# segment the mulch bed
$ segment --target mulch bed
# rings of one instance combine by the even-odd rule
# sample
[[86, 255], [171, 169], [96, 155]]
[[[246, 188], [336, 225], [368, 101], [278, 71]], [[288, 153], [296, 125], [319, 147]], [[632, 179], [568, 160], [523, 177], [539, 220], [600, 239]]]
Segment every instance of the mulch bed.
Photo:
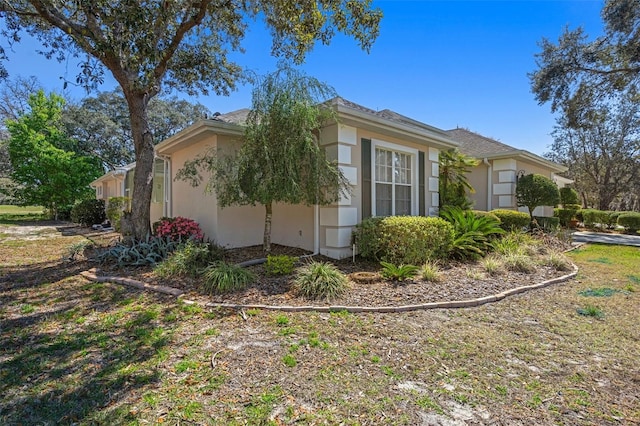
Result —
[[[381, 278], [372, 282], [357, 282], [351, 278], [349, 291], [337, 298], [329, 300], [308, 300], [297, 295], [293, 286], [293, 276], [271, 276], [266, 274], [263, 265], [250, 266], [249, 269], [255, 273], [257, 280], [244, 291], [230, 294], [208, 295], [200, 292], [198, 280], [190, 277], [163, 279], [157, 277], [149, 267], [118, 269], [106, 266], [97, 275], [127, 276], [146, 283], [177, 288], [185, 292], [185, 298], [202, 302], [251, 305], [328, 306], [332, 305], [380, 307], [385, 306], [397, 306], [437, 302], [468, 300], [497, 294], [514, 288], [535, 284], [568, 274], [550, 267], [539, 265], [533, 273], [528, 274], [504, 270], [496, 275], [489, 275], [479, 262], [454, 262], [441, 267], [440, 279], [436, 282], [425, 281], [418, 277], [400, 283], [385, 280]], [[331, 262], [347, 275], [359, 272], [379, 272], [380, 268], [379, 264], [362, 260], [357, 257], [355, 264], [350, 258], [338, 261], [320, 256], [313, 256], [314, 260]], [[235, 263], [265, 257], [261, 245], [236, 249], [226, 250], [225, 261]], [[310, 253], [294, 248], [272, 245], [272, 254], [285, 254], [293, 256], [302, 256]], [[555, 251], [569, 248], [566, 244], [550, 237], [542, 237], [547, 239], [546, 245]], [[297, 265], [307, 262], [310, 258], [302, 258]]]

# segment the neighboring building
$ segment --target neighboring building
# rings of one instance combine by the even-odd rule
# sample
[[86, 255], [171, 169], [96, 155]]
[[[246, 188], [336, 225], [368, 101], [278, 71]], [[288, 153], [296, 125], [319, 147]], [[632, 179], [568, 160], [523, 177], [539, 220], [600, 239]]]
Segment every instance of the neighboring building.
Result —
[[132, 191], [133, 179], [133, 171], [135, 168], [135, 163], [132, 163], [125, 166], [119, 167], [109, 172], [90, 183], [90, 186], [95, 189], [97, 199], [102, 199], [106, 201], [110, 198], [115, 197], [129, 197]]
[[[521, 150], [462, 128], [446, 131], [450, 138], [459, 143], [459, 151], [480, 161], [479, 165], [472, 170], [468, 177], [470, 183], [475, 190], [470, 196], [474, 203], [475, 209], [488, 211], [494, 209], [516, 209], [515, 187], [518, 177], [534, 173], [540, 174], [553, 180], [561, 188], [573, 181], [557, 175], [568, 170], [564, 166], [557, 164], [525, 150]], [[534, 215], [541, 216], [553, 216], [553, 206], [540, 206], [534, 211]], [[529, 213], [524, 207], [519, 210]]]
[[[376, 111], [340, 98], [334, 98], [328, 104], [337, 111], [339, 123], [324, 127], [320, 135], [320, 145], [325, 148], [328, 158], [336, 161], [351, 184], [351, 194], [331, 206], [313, 206], [278, 204], [273, 206], [272, 243], [298, 247], [338, 259], [352, 256], [352, 228], [366, 217], [393, 215], [438, 215], [439, 151], [459, 147], [461, 151], [487, 161], [472, 172], [471, 183], [476, 189], [476, 209], [515, 208], [513, 196], [515, 180], [519, 171], [542, 173], [551, 177], [564, 168], [534, 155], [491, 141], [502, 146], [502, 151], [491, 151], [488, 144], [491, 140], [466, 131], [444, 131], [388, 110]], [[187, 182], [175, 179], [176, 173], [187, 161], [210, 150], [223, 154], [233, 152], [240, 145], [248, 110], [244, 109], [199, 121], [157, 145], [151, 218], [152, 222], [163, 216], [184, 216], [199, 222], [207, 237], [228, 248], [262, 244], [265, 211], [263, 206], [234, 206], [222, 208], [218, 205], [215, 194], [205, 194], [207, 175], [199, 187], [193, 187]], [[127, 194], [126, 177], [132, 174], [129, 168], [124, 175], [112, 172], [93, 182], [98, 199]], [[467, 140], [482, 138], [482, 142], [469, 143], [469, 149], [485, 144], [483, 152], [467, 151]], [[111, 188], [120, 182], [122, 192], [111, 192]]]

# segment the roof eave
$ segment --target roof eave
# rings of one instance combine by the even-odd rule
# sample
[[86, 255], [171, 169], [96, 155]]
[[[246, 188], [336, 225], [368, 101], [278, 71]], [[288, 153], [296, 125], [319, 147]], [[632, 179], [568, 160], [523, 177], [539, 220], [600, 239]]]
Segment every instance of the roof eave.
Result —
[[169, 154], [176, 151], [182, 144], [204, 137], [208, 133], [221, 135], [242, 136], [244, 133], [244, 127], [237, 124], [224, 122], [217, 120], [205, 119], [197, 122], [161, 142], [155, 146], [156, 153], [161, 155], [165, 154]]
[[338, 113], [340, 122], [345, 122], [350, 121], [356, 124], [368, 126], [383, 134], [394, 136], [410, 140], [425, 145], [427, 145], [442, 149], [448, 149], [458, 147], [458, 143], [444, 135], [440, 135], [433, 131], [426, 129], [422, 130], [415, 127], [396, 122], [391, 121], [363, 111], [356, 110], [340, 104], [334, 104], [334, 107]]
[[481, 157], [490, 160], [516, 157], [520, 157], [527, 160], [535, 163], [549, 168], [558, 173], [565, 172], [569, 169], [567, 167], [551, 161], [545, 159], [537, 155], [524, 150], [514, 150], [510, 152], [491, 154], [484, 155]]

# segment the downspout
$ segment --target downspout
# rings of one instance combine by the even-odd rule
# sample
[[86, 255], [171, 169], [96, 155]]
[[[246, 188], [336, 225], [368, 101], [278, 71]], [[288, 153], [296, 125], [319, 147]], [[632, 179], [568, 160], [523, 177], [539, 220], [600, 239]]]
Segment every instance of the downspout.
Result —
[[312, 255], [313, 256], [318, 255], [320, 250], [320, 231], [319, 210], [319, 206], [317, 203], [314, 207], [314, 251]]
[[487, 158], [483, 158], [483, 162], [487, 167], [487, 207], [486, 211], [491, 211], [492, 209], [492, 166], [490, 162], [489, 162]]

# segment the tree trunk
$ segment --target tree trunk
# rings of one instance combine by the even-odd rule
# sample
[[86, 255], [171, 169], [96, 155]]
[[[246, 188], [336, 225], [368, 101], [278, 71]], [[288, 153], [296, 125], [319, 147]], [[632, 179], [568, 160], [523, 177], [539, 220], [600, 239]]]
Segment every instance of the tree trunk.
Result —
[[271, 250], [271, 236], [272, 214], [272, 203], [267, 203], [269, 204], [265, 204], [265, 208], [266, 212], [265, 217], [265, 223], [263, 243], [263, 249], [265, 253], [269, 254]]
[[153, 184], [154, 149], [152, 132], [149, 127], [147, 115], [147, 106], [151, 96], [145, 93], [129, 92], [125, 91], [125, 96], [129, 107], [131, 124], [131, 130], [135, 149], [136, 167], [135, 165], [131, 210], [132, 237], [138, 240], [144, 239], [150, 232], [150, 206]]

